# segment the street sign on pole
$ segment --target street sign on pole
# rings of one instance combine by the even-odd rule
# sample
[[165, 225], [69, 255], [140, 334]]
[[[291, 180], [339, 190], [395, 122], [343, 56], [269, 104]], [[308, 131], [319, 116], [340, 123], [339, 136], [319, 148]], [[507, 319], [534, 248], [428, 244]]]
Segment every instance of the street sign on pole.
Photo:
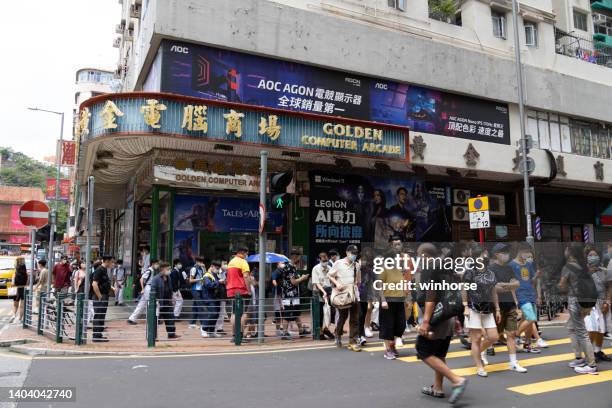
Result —
[[481, 230], [484, 228], [489, 228], [490, 226], [489, 201], [487, 196], [479, 196], [475, 198], [470, 198], [468, 201], [469, 218], [470, 224], [470, 229], [481, 229], [480, 234], [480, 240], [482, 244], [484, 241], [484, 231]]
[[32, 200], [25, 203], [20, 207], [19, 214], [20, 219], [23, 225], [27, 226], [32, 228], [39, 229], [47, 225], [49, 220], [49, 208], [44, 202]]
[[259, 234], [262, 234], [264, 230], [265, 225], [266, 213], [265, 206], [262, 202], [259, 205]]
[[490, 218], [489, 211], [478, 211], [474, 212], [469, 212], [470, 229], [479, 229], [486, 228], [490, 227]]

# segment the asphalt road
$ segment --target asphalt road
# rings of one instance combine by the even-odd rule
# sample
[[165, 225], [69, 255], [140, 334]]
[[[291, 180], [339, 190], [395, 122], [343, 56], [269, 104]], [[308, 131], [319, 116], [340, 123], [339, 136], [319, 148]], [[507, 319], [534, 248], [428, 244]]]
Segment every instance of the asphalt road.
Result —
[[[331, 348], [327, 349], [254, 354], [180, 357], [172, 356], [121, 358], [112, 356], [98, 357], [29, 358], [22, 356], [0, 355], [0, 381], [4, 382], [1, 372], [12, 369], [14, 375], [7, 378], [17, 385], [23, 378], [23, 386], [76, 386], [77, 403], [20, 403], [17, 407], [169, 407], [282, 407], [301, 408], [324, 407], [344, 408], [367, 407], [387, 408], [408, 407], [448, 407], [447, 401], [423, 396], [420, 392], [421, 386], [432, 384], [432, 372], [413, 357], [414, 349], [406, 348], [401, 351], [406, 361], [387, 361], [377, 349], [356, 353]], [[612, 363], [601, 364], [599, 376], [579, 376], [567, 367], [567, 353], [571, 352], [565, 330], [561, 328], [549, 328], [544, 335], [555, 344], [539, 355], [519, 355], [521, 360], [535, 359], [525, 375], [506, 371], [490, 372], [488, 379], [469, 375], [470, 383], [460, 406], [508, 408], [573, 408], [577, 407], [608, 408], [612, 407]], [[453, 369], [469, 369], [473, 364], [459, 344], [452, 344], [448, 362]], [[493, 371], [496, 363], [506, 363], [507, 354], [500, 352], [489, 360]], [[511, 389], [532, 384], [529, 388]], [[586, 381], [599, 383], [579, 384]]]

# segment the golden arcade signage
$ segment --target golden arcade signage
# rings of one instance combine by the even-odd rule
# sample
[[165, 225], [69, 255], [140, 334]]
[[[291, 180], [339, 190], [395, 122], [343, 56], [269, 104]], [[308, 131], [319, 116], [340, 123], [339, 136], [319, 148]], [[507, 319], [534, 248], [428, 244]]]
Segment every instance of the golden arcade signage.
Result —
[[311, 114], [287, 111], [159, 93], [128, 93], [106, 95], [90, 99], [82, 105], [76, 131], [84, 140], [109, 135], [158, 135], [200, 138], [215, 141], [277, 147], [289, 150], [307, 151], [400, 160], [408, 160], [408, 129], [404, 127]]

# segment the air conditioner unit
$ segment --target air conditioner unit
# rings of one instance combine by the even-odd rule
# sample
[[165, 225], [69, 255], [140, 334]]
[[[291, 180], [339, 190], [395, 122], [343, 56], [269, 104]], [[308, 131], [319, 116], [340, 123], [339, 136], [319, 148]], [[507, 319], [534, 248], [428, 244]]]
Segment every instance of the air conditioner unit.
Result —
[[468, 208], [465, 206], [453, 206], [452, 211], [452, 217], [453, 221], [460, 221], [465, 222], [469, 221], [469, 217]]
[[125, 25], [123, 24], [117, 24], [115, 28], [115, 32], [118, 34], [123, 34], [123, 33], [125, 29]]
[[607, 16], [597, 13], [593, 13], [592, 17], [594, 25], [605, 25], [607, 21]]
[[121, 42], [121, 38], [115, 38], [113, 42], [113, 47], [118, 48], [120, 47]]
[[453, 192], [453, 203], [456, 204], [462, 204], [466, 205], [468, 202], [469, 197], [470, 199], [470, 190], [458, 189], [454, 189]]
[[489, 211], [490, 215], [499, 216], [505, 216], [506, 214], [505, 201], [505, 197], [502, 195], [492, 194], [488, 194], [489, 200]]
[[141, 10], [141, 6], [136, 4], [134, 4], [130, 6], [130, 17], [133, 18], [140, 18]]

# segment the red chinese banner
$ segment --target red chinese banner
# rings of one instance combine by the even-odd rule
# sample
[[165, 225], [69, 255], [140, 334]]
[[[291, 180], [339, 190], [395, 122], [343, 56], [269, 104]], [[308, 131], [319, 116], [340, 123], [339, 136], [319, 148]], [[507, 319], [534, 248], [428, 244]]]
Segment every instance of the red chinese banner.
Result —
[[61, 146], [61, 166], [74, 166], [76, 163], [76, 141], [62, 141]]
[[30, 243], [32, 238], [28, 235], [10, 235], [9, 238], [9, 243], [14, 244]]
[[[68, 201], [70, 197], [71, 183], [69, 179], [61, 179], [60, 182], [59, 198], [64, 201]], [[46, 200], [55, 200], [55, 196], [56, 192], [55, 190], [56, 186], [56, 178], [48, 178], [46, 181]]]

